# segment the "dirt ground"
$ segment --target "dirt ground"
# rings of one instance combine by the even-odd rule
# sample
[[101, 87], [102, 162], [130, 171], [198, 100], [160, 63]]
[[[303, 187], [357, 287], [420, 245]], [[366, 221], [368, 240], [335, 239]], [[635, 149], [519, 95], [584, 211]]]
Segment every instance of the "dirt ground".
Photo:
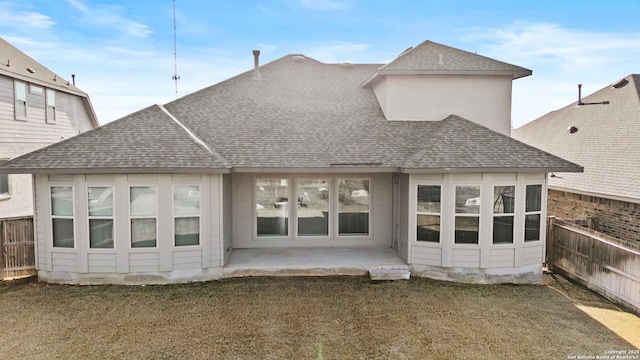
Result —
[[150, 286], [70, 286], [39, 283], [32, 279], [0, 283], [0, 358], [5, 359], [528, 359], [566, 359], [572, 356], [603, 356], [612, 350], [632, 351], [640, 346], [640, 318], [620, 309], [592, 292], [553, 275], [545, 275], [545, 285], [476, 285], [449, 283], [425, 279], [389, 282], [374, 282], [362, 277], [274, 278], [249, 278], [180, 285]]

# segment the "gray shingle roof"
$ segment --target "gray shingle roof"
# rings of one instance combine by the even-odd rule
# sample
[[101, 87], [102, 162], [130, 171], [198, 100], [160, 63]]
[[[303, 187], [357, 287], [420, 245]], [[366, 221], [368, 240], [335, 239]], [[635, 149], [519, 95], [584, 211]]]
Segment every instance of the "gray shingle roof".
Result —
[[210, 152], [199, 144], [182, 128], [156, 105], [139, 111], [116, 121], [14, 159], [5, 164], [4, 168], [22, 173], [24, 169], [37, 169], [33, 172], [110, 172], [115, 173], [138, 172], [175, 172], [173, 168], [179, 168], [181, 173], [191, 169], [212, 169], [227, 168], [226, 163], [217, 154]]
[[[0, 73], [8, 76], [20, 78], [51, 87], [62, 91], [66, 91], [78, 95], [85, 95], [87, 94], [75, 86], [69, 81], [56, 74], [12, 45], [0, 37]], [[34, 70], [31, 73], [28, 69]]]
[[[640, 137], [640, 75], [634, 74], [624, 77], [628, 82], [626, 86], [615, 88], [609, 85], [581, 100], [586, 103], [608, 101], [610, 105], [589, 105], [577, 106], [577, 102], [543, 116], [519, 128], [512, 131], [514, 137], [529, 144], [584, 166], [584, 173], [576, 174], [563, 174], [549, 180], [550, 186], [572, 189], [577, 191], [631, 199], [640, 200]], [[578, 131], [572, 134], [566, 130], [572, 126], [578, 127]]]
[[393, 74], [471, 74], [494, 75], [511, 75], [515, 79], [533, 74], [531, 70], [496, 60], [480, 55], [444, 45], [427, 40], [415, 47], [408, 49], [391, 62], [381, 67], [363, 85], [374, 82], [379, 76]]
[[289, 55], [260, 67], [261, 79], [255, 79], [252, 70], [164, 105], [166, 110], [212, 150], [213, 154], [192, 140], [160, 107], [154, 106], [102, 127], [58, 144], [13, 160], [5, 167], [26, 172], [46, 172], [50, 169], [89, 169], [93, 171], [126, 171], [135, 168], [178, 171], [192, 171], [197, 168], [209, 170], [234, 168], [238, 170], [265, 169], [301, 171], [312, 169], [317, 171], [357, 167], [414, 171], [579, 171], [580, 167], [454, 115], [440, 121], [386, 121], [372, 89], [360, 87], [361, 83], [379, 68], [380, 64], [357, 64], [347, 67], [336, 64], [325, 64], [309, 58], [299, 63], [300, 55]]

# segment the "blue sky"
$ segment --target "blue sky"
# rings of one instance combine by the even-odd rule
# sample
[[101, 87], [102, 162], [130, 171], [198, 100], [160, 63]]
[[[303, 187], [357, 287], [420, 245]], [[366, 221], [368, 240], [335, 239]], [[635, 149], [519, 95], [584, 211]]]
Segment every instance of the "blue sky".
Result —
[[301, 53], [324, 62], [386, 63], [407, 48], [429, 40], [494, 58], [533, 70], [532, 76], [514, 81], [512, 123], [516, 127], [577, 100], [577, 84], [583, 83], [583, 94], [590, 94], [631, 73], [640, 73], [640, 0], [491, 1], [369, 0], [176, 0], [177, 47], [179, 83], [177, 95], [174, 87], [173, 0], [167, 0], [34, 0], [8, 1], [0, 0], [0, 36], [66, 79], [75, 73], [77, 86], [89, 94], [100, 122], [106, 123], [153, 104], [162, 104], [251, 69], [253, 65], [252, 49], [260, 49], [262, 64], [292, 53]]

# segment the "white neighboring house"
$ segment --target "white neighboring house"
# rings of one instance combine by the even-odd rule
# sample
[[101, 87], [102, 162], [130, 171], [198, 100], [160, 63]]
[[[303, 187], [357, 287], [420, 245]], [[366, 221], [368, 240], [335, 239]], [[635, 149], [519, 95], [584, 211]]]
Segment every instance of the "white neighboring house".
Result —
[[[5, 161], [97, 127], [98, 123], [89, 99], [88, 95], [63, 78], [57, 75], [0, 37], [0, 161]], [[0, 174], [0, 218], [33, 215], [32, 180], [29, 174]]]
[[262, 259], [272, 259], [268, 271], [291, 271], [288, 254], [305, 252], [319, 266], [343, 260], [338, 270], [362, 266], [357, 257], [370, 254], [369, 260], [393, 258], [393, 262], [413, 275], [468, 282], [540, 282], [544, 258], [547, 172], [582, 171], [582, 167], [510, 138], [511, 81], [531, 74], [530, 70], [426, 40], [387, 64], [327, 64], [295, 53], [259, 67], [259, 51], [254, 51], [256, 68], [166, 104], [151, 106], [103, 126], [0, 165], [0, 172], [35, 173], [38, 276], [45, 281], [86, 284], [107, 283], [137, 284], [194, 281], [261, 273]]

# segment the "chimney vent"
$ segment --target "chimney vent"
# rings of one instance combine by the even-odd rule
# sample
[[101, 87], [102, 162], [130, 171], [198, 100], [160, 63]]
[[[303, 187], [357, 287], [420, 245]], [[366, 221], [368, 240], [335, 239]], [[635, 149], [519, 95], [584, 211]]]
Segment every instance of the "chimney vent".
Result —
[[254, 60], [254, 72], [253, 79], [261, 79], [261, 75], [259, 71], [259, 59], [260, 51], [258, 50], [253, 50]]
[[75, 74], [73, 74], [71, 75], [72, 79], [72, 83], [74, 87], [76, 85], [75, 80]]

